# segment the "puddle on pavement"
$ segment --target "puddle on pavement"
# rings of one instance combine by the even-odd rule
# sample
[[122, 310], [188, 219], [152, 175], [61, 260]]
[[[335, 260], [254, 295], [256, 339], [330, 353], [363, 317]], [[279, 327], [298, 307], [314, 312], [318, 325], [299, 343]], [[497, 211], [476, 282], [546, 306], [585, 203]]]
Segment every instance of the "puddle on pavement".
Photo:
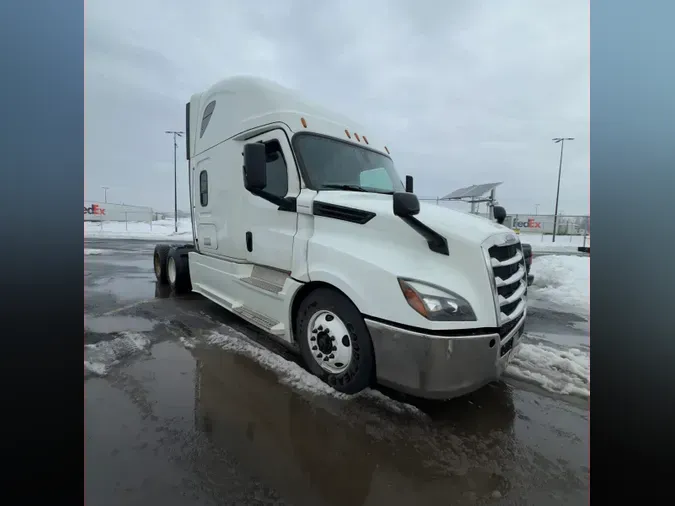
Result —
[[[138, 361], [123, 370], [127, 389], [138, 405], [150, 406], [164, 434], [193, 433], [204, 435], [212, 448], [235, 456], [246, 471], [260, 478], [292, 503], [319, 505], [477, 504], [507, 496], [525, 494], [529, 490], [552, 490], [569, 499], [587, 489], [587, 479], [574, 463], [562, 470], [555, 453], [543, 456], [534, 444], [527, 444], [516, 436], [517, 412], [512, 391], [502, 384], [493, 385], [470, 396], [445, 403], [427, 403], [427, 420], [371, 408], [357, 402], [299, 392], [279, 382], [278, 375], [246, 357], [216, 349], [198, 347], [190, 352], [173, 342], [163, 342], [152, 347], [153, 360]], [[208, 475], [218, 475], [223, 462], [199, 448], [186, 448], [183, 435], [180, 451], [204, 456], [205, 461], [193, 463], [198, 468], [208, 467]], [[533, 413], [531, 405], [517, 408], [528, 412], [530, 422], [547, 415]], [[557, 438], [550, 431], [540, 437]], [[557, 437], [558, 444], [570, 444]], [[162, 446], [169, 442], [162, 436]]]
[[131, 257], [126, 259], [118, 257], [107, 259], [100, 259], [105, 261], [105, 263], [123, 267], [133, 267], [138, 269], [144, 271], [152, 272], [153, 267], [152, 264], [152, 257], [149, 256], [146, 258]]
[[142, 299], [151, 296], [155, 293], [155, 285], [156, 281], [153, 274], [146, 275], [129, 275], [122, 277], [97, 280], [94, 285], [86, 287], [87, 289], [101, 293], [110, 293], [119, 299], [130, 300]]
[[149, 332], [156, 326], [158, 322], [149, 319], [133, 316], [111, 315], [109, 316], [85, 316], [85, 331], [96, 333], [105, 334], [115, 333], [127, 331], [138, 332]]

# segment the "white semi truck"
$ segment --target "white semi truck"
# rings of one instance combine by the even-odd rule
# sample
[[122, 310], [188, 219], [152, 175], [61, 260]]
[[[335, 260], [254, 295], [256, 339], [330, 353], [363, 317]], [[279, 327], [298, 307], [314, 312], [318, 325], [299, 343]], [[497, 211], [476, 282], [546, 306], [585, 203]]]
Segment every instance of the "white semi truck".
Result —
[[[500, 377], [522, 336], [527, 310], [526, 267], [519, 238], [504, 225], [432, 204], [421, 204], [413, 192], [411, 176], [403, 185], [384, 142], [349, 119], [304, 100], [299, 94], [264, 79], [237, 77], [220, 81], [205, 92], [193, 95], [186, 107], [186, 135], [193, 245], [157, 245], [154, 254], [154, 269], [159, 283], [167, 283], [178, 293], [192, 290], [213, 301], [300, 353], [309, 371], [342, 393], [356, 393], [376, 382], [417, 397], [445, 399], [468, 393]], [[504, 221], [504, 208], [494, 208], [499, 221]]]

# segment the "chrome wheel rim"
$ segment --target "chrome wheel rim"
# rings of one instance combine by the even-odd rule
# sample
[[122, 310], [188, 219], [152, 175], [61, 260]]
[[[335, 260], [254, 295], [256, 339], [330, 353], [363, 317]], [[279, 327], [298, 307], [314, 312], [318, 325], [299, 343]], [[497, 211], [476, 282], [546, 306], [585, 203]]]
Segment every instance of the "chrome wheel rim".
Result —
[[339, 374], [348, 369], [352, 359], [352, 344], [350, 334], [344, 322], [333, 312], [326, 310], [320, 310], [311, 317], [308, 327], [306, 336], [311, 354], [317, 364], [324, 370], [332, 374]]

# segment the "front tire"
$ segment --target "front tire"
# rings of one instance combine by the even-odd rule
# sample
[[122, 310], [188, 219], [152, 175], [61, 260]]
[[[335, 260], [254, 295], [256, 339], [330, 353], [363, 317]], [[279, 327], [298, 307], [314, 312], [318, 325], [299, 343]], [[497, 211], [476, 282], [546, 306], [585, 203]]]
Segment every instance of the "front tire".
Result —
[[300, 304], [296, 318], [296, 325], [299, 347], [304, 360], [309, 370], [323, 381], [342, 393], [355, 394], [370, 386], [374, 377], [375, 365], [373, 347], [369, 332], [359, 311], [347, 297], [334, 290], [326, 288], [319, 288], [308, 295]]

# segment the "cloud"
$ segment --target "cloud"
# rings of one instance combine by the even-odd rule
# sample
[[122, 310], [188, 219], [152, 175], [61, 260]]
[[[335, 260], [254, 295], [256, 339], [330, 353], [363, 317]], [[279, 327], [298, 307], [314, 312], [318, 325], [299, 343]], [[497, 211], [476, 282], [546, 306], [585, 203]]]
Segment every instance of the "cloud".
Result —
[[[120, 0], [116, 2], [89, 2], [86, 9], [85, 87], [86, 153], [85, 185], [90, 199], [102, 195], [101, 185], [111, 186], [108, 198], [166, 209], [173, 208], [172, 139], [163, 131], [184, 128], [184, 105], [192, 93], [202, 91], [223, 77], [238, 74], [259, 75], [301, 90], [307, 97], [354, 118], [387, 142], [400, 172], [414, 174], [419, 195], [436, 196], [470, 184], [503, 181], [497, 195], [509, 211], [527, 213], [540, 204], [539, 213], [553, 212], [560, 145], [552, 144], [552, 137], [569, 136], [577, 138], [565, 147], [560, 209], [568, 213], [588, 213], [589, 187], [589, 9], [587, 1], [514, 0], [455, 2], [384, 0], [325, 2], [296, 1], [251, 3], [239, 1]], [[179, 181], [180, 207], [187, 208], [187, 178], [182, 143], [179, 152]]]

